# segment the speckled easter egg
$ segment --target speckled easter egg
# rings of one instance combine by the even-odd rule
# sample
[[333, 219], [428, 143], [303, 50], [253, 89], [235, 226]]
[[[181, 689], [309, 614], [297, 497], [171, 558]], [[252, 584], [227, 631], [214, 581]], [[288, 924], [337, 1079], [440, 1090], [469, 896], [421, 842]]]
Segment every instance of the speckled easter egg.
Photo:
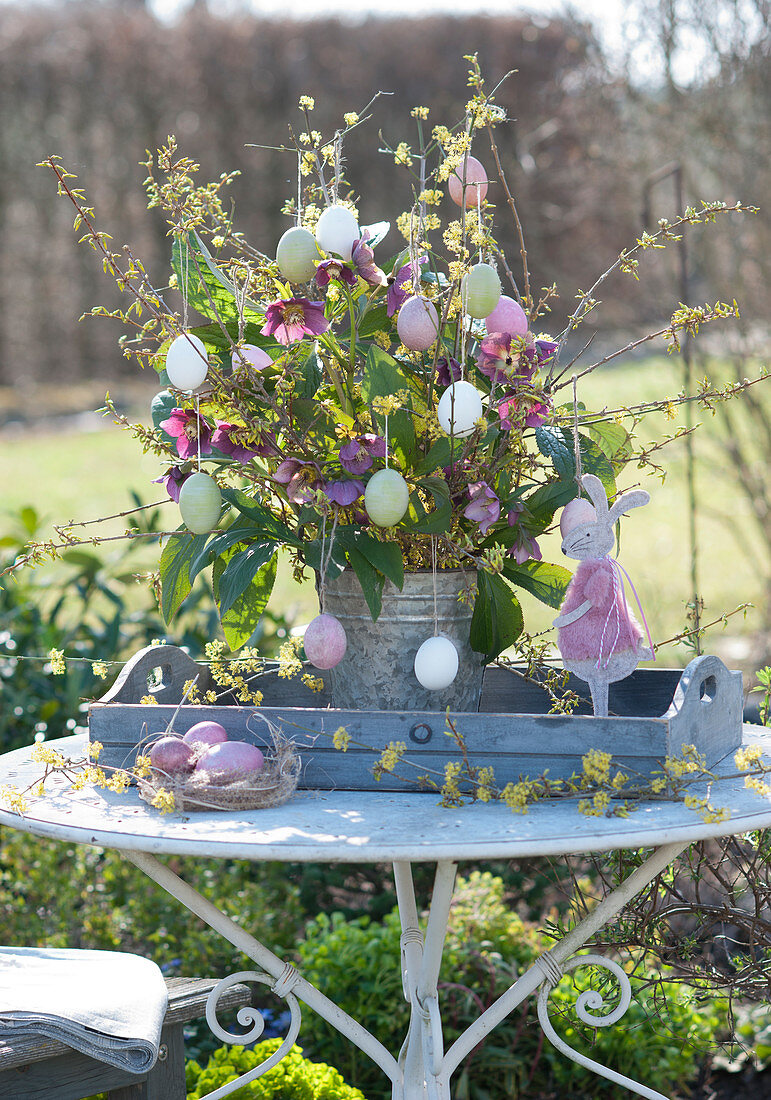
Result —
[[194, 754], [189, 744], [186, 744], [182, 738], [172, 735], [160, 736], [161, 737], [150, 745], [148, 753], [152, 767], [160, 771], [168, 773], [191, 771], [194, 766]]
[[336, 617], [322, 613], [309, 623], [304, 634], [304, 646], [307, 659], [317, 668], [323, 670], [335, 667], [342, 659], [345, 654], [347, 646], [347, 640], [344, 628]]
[[514, 299], [502, 294], [497, 305], [485, 319], [485, 323], [488, 334], [493, 333], [507, 333], [513, 336], [524, 337], [528, 330], [528, 318], [521, 305]]
[[422, 687], [430, 691], [444, 690], [453, 682], [458, 672], [459, 660], [457, 649], [451, 640], [442, 636], [436, 636], [428, 639], [420, 646], [415, 657], [414, 666], [415, 675]]
[[279, 240], [276, 253], [276, 262], [282, 275], [291, 282], [307, 282], [315, 276], [316, 264], [320, 258], [316, 237], [308, 230], [298, 225], [287, 230]]
[[259, 772], [264, 767], [264, 756], [260, 749], [249, 743], [237, 741], [227, 741], [212, 746], [200, 757], [195, 766], [195, 773], [199, 775], [203, 774], [211, 783], [227, 783], [240, 777], [247, 772]]
[[228, 734], [222, 725], [213, 721], [201, 721], [190, 728], [183, 737], [183, 741], [190, 746], [195, 743], [212, 745], [224, 742], [228, 740]]
[[197, 535], [213, 530], [219, 520], [222, 500], [219, 488], [211, 476], [201, 472], [196, 472], [185, 481], [180, 490], [179, 507], [182, 519], [188, 529]]
[[465, 204], [466, 208], [477, 206], [479, 202], [485, 199], [488, 190], [487, 173], [480, 161], [471, 155], [464, 164], [463, 160], [448, 178], [448, 188], [451, 199], [459, 206], [463, 204], [464, 192], [463, 182], [465, 178]]
[[439, 317], [436, 309], [430, 300], [420, 295], [414, 295], [406, 300], [401, 307], [397, 320], [397, 331], [400, 339], [406, 348], [416, 351], [425, 351], [435, 342], [439, 334]]
[[327, 253], [333, 253], [347, 262], [351, 259], [353, 244], [359, 239], [360, 233], [357, 220], [351, 211], [340, 205], [333, 205], [326, 208], [322, 213], [317, 223], [315, 235], [319, 246]]
[[365, 508], [370, 519], [376, 526], [385, 527], [392, 526], [400, 521], [406, 512], [409, 501], [409, 488], [405, 480], [399, 472], [390, 467], [376, 472], [367, 483], [365, 491]]
[[497, 272], [491, 265], [484, 263], [479, 263], [463, 276], [461, 283], [461, 301], [466, 312], [472, 317], [480, 319], [485, 318], [494, 310], [501, 297], [501, 285]]
[[442, 430], [448, 435], [452, 434], [456, 437], [462, 438], [471, 434], [476, 423], [483, 414], [482, 395], [471, 383], [462, 380], [454, 383], [444, 391], [439, 401], [437, 409], [437, 417]]
[[201, 339], [190, 333], [183, 333], [172, 341], [166, 354], [165, 369], [172, 385], [178, 389], [186, 391], [192, 391], [202, 384], [208, 373], [208, 353]]

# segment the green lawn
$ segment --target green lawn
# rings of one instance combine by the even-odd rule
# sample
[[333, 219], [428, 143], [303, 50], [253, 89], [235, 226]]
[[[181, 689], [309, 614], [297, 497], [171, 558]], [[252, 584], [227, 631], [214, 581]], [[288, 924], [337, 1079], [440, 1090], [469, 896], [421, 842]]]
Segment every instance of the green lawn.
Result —
[[[107, 516], [131, 506], [129, 492], [134, 489], [146, 501], [161, 501], [166, 494], [150, 480], [160, 472], [155, 460], [143, 455], [129, 434], [107, 424], [104, 430], [80, 434], [32, 434], [0, 439], [0, 459], [5, 475], [4, 508], [8, 512], [30, 503], [51, 522]], [[684, 442], [677, 439], [655, 455], [668, 471], [665, 481], [629, 465], [619, 481], [624, 489], [639, 483], [651, 492], [651, 505], [631, 513], [626, 521], [620, 560], [633, 579], [656, 641], [668, 638], [684, 627], [685, 605], [690, 596], [690, 564], [688, 548], [688, 510], [684, 474]], [[710, 620], [732, 610], [740, 602], [760, 603], [763, 597], [763, 578], [769, 569], [769, 553], [752, 524], [748, 502], [737, 489], [736, 481], [717, 442], [719, 420], [699, 410], [695, 419], [705, 421], [696, 436], [700, 586]], [[580, 382], [579, 398], [590, 408], [627, 406], [649, 398], [675, 395], [681, 386], [679, 359], [650, 359], [616, 368], [605, 368]], [[272, 604], [300, 622], [309, 617], [317, 606], [311, 582], [299, 589], [285, 567], [280, 573]], [[748, 636], [759, 630], [760, 615], [751, 611], [745, 621], [740, 615], [732, 618], [725, 632], [715, 631], [706, 648], [720, 651], [726, 637]], [[636, 430], [640, 444], [674, 432], [683, 421], [681, 412], [672, 422], [660, 414], [647, 418]], [[524, 595], [527, 626], [532, 631], [547, 628], [554, 613]], [[575, 566], [561, 557], [557, 533], [543, 539], [543, 558]], [[663, 658], [665, 664], [683, 663], [689, 655], [682, 647], [672, 647]], [[177, 526], [176, 508], [164, 504], [169, 528]], [[123, 530], [123, 520], [112, 522], [113, 533]], [[571, 390], [562, 390], [566, 402]], [[148, 551], [148, 567], [154, 555]]]

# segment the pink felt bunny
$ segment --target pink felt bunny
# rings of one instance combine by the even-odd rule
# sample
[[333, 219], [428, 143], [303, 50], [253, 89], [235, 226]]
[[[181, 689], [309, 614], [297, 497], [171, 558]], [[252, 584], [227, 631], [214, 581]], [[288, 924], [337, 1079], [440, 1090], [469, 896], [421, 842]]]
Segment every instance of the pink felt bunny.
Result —
[[643, 633], [627, 603], [620, 566], [608, 556], [614, 545], [614, 524], [625, 511], [648, 504], [650, 497], [645, 490], [636, 490], [620, 495], [610, 509], [602, 483], [594, 475], [586, 474], [580, 480], [595, 506], [581, 498], [573, 500], [563, 510], [559, 527], [563, 536], [562, 550], [565, 555], [579, 560], [580, 564], [569, 585], [558, 616], [552, 624], [559, 628], [558, 643], [565, 668], [589, 683], [595, 716], [608, 716], [608, 685], [629, 675], [641, 661], [653, 658], [653, 650], [643, 644]]

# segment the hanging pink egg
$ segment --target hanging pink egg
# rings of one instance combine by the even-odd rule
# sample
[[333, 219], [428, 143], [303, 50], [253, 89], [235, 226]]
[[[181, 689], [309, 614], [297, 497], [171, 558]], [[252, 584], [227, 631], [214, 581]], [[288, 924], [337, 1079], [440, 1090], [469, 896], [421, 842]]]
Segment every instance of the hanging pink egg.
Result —
[[481, 162], [471, 155], [466, 160], [461, 162], [449, 177], [448, 188], [451, 199], [459, 206], [463, 204], [464, 194], [464, 188], [463, 184], [465, 178], [465, 204], [466, 208], [477, 206], [486, 196], [488, 188], [487, 173]]
[[584, 498], [575, 498], [565, 505], [562, 511], [560, 519], [560, 532], [563, 538], [571, 531], [577, 527], [586, 524], [595, 524], [597, 520], [596, 510], [590, 502]]
[[232, 360], [234, 367], [245, 363], [250, 366], [259, 371], [273, 365], [273, 361], [270, 355], [262, 349], [252, 344], [246, 343], [232, 353]]
[[399, 311], [397, 322], [397, 332], [404, 346], [411, 350], [418, 351], [425, 351], [435, 342], [439, 334], [439, 317], [436, 309], [430, 300], [420, 295], [414, 295], [406, 300]]
[[506, 333], [518, 337], [525, 336], [528, 330], [528, 318], [521, 305], [514, 299], [508, 296], [502, 295], [494, 309], [487, 316], [485, 320], [486, 328], [488, 333]]
[[317, 668], [323, 670], [335, 667], [342, 659], [345, 654], [347, 646], [347, 640], [344, 628], [336, 617], [323, 613], [318, 616], [307, 626], [304, 637], [304, 646], [307, 659]]

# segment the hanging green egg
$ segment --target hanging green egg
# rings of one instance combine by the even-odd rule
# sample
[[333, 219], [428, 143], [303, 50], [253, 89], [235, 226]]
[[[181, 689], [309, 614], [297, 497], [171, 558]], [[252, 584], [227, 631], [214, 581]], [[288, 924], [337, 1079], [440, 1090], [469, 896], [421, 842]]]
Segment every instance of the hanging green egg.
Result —
[[472, 317], [480, 319], [485, 318], [492, 313], [498, 303], [501, 296], [501, 284], [497, 273], [491, 265], [484, 263], [479, 263], [473, 267], [464, 276], [461, 282], [461, 300], [465, 311]]
[[179, 506], [182, 519], [188, 529], [195, 534], [201, 534], [212, 530], [219, 520], [222, 501], [220, 490], [215, 480], [208, 474], [198, 472], [191, 475], [180, 488]]
[[282, 275], [291, 282], [301, 283], [310, 281], [315, 274], [317, 262], [321, 259], [316, 239], [310, 231], [300, 226], [296, 226], [287, 230], [279, 240], [276, 253], [276, 263]]
[[407, 509], [409, 502], [409, 488], [406, 481], [398, 471], [387, 467], [375, 473], [368, 481], [365, 492], [365, 508], [369, 518], [376, 526], [383, 527], [393, 526], [401, 520]]

